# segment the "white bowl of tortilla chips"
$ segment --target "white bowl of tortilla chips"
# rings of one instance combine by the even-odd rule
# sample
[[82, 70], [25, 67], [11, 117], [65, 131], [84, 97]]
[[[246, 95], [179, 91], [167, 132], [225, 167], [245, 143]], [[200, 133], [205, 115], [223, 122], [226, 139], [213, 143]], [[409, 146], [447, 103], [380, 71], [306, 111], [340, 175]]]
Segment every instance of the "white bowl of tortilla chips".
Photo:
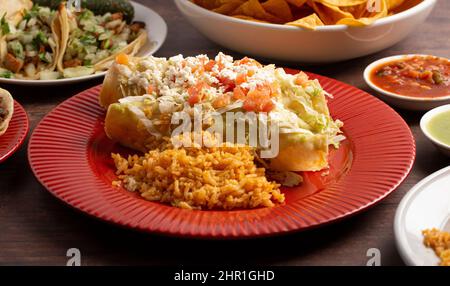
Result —
[[374, 53], [396, 44], [403, 39], [425, 20], [436, 4], [436, 0], [270, 0], [266, 1], [250, 0], [219, 0], [215, 1], [195, 0], [175, 0], [179, 9], [198, 30], [213, 41], [232, 50], [259, 57], [288, 61], [293, 61], [309, 63], [321, 63], [341, 61], [359, 57]]

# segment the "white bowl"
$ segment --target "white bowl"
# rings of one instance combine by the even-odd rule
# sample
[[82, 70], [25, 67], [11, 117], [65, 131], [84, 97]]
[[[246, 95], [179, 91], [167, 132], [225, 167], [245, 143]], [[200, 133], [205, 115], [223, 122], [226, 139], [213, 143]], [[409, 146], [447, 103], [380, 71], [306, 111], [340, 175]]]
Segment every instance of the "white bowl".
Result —
[[439, 259], [432, 249], [426, 247], [423, 243], [423, 239], [422, 230], [436, 228], [446, 231], [450, 231], [450, 193], [447, 188], [450, 184], [450, 167], [447, 167], [429, 176], [421, 181], [416, 185], [405, 195], [397, 209], [394, 224], [394, 230], [397, 248], [404, 262], [410, 266], [437, 266], [439, 263]]
[[213, 41], [232, 50], [255, 56], [279, 60], [315, 63], [335, 62], [359, 57], [374, 53], [396, 44], [404, 38], [426, 19], [436, 4], [436, 0], [425, 0], [416, 6], [403, 12], [378, 20], [368, 27], [349, 27], [341, 25], [322, 26], [313, 31], [297, 27], [282, 25], [262, 23], [238, 19], [212, 12], [197, 5], [188, 0], [174, 0], [177, 6], [181, 12], [191, 23], [195, 27], [207, 37]]
[[[430, 55], [412, 54], [406, 55], [400, 55], [383, 58], [370, 64], [364, 71], [364, 79], [367, 84], [378, 93], [375, 94], [381, 99], [393, 106], [398, 107], [404, 109], [420, 111], [427, 111], [445, 104], [450, 104], [450, 93], [448, 96], [435, 98], [424, 98], [407, 96], [387, 91], [377, 86], [371, 81], [370, 76], [373, 70], [377, 68], [381, 65], [396, 60], [419, 56], [420, 57], [430, 57]], [[447, 58], [439, 58], [449, 61]]]
[[443, 112], [450, 111], [450, 104], [447, 104], [431, 110], [425, 114], [422, 118], [420, 122], [420, 126], [422, 131], [429, 140], [443, 153], [448, 156], [450, 156], [450, 145], [445, 144], [439, 141], [431, 135], [427, 128], [427, 126], [430, 120], [431, 119], [438, 114], [442, 113]]

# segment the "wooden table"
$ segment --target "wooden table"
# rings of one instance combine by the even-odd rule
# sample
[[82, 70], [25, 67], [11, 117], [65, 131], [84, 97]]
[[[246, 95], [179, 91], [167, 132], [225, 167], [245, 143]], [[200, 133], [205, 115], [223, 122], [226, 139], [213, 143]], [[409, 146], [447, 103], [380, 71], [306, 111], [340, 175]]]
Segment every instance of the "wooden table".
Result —
[[[17, 153], [0, 166], [0, 265], [66, 265], [66, 251], [70, 248], [80, 248], [82, 256], [82, 265], [118, 265], [237, 264], [251, 265], [255, 264], [286, 265], [365, 265], [368, 259], [366, 253], [369, 248], [380, 248], [382, 265], [403, 265], [395, 246], [393, 227], [394, 214], [400, 201], [407, 191], [422, 178], [450, 164], [449, 160], [438, 153], [421, 133], [418, 124], [422, 114], [398, 110], [411, 128], [417, 141], [417, 159], [411, 174], [398, 190], [382, 202], [366, 212], [336, 224], [306, 232], [274, 238], [238, 241], [205, 241], [170, 238], [140, 233], [116, 227], [88, 217], [68, 207], [50, 195], [37, 181], [29, 168], [26, 151], [27, 142]], [[450, 57], [450, 26], [447, 21], [450, 10], [450, 1], [440, 1], [427, 22], [401, 43], [375, 55], [335, 64], [316, 66], [300, 66], [293, 63], [277, 63], [278, 65], [307, 70], [340, 80], [370, 92], [362, 77], [363, 68], [376, 59], [391, 55], [409, 53], [423, 53]], [[172, 1], [163, 0], [149, 1], [140, 0], [160, 14], [168, 22], [169, 30], [167, 41], [155, 56], [170, 56], [178, 54], [189, 56], [203, 53], [213, 56], [221, 50], [238, 58], [243, 56], [221, 48], [200, 35], [178, 12]], [[32, 130], [44, 116], [58, 104], [73, 95], [101, 81], [92, 81], [77, 86], [48, 88], [28, 88], [5, 86], [26, 109], [30, 117]]]

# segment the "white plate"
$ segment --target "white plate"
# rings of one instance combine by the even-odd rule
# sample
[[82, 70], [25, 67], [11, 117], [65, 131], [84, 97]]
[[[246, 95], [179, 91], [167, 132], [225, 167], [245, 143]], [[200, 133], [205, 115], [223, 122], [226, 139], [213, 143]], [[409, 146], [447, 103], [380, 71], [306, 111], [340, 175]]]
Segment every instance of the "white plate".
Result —
[[396, 44], [412, 32], [417, 32], [418, 27], [423, 23], [434, 7], [437, 0], [425, 0], [416, 6], [403, 12], [375, 21], [372, 25], [365, 27], [348, 27], [344, 25], [333, 25], [317, 27], [314, 31], [291, 26], [255, 22], [222, 15], [205, 9], [187, 0], [174, 0], [179, 10], [191, 23], [195, 27], [207, 37], [218, 44], [246, 55], [286, 61], [316, 63], [335, 62], [359, 57], [374, 53]]
[[450, 194], [449, 190], [450, 182], [450, 166], [431, 175], [424, 179], [411, 189], [403, 199], [398, 208], [395, 216], [394, 229], [397, 247], [402, 258], [407, 265], [414, 266], [437, 266], [440, 261], [432, 249], [426, 247], [423, 243], [422, 231], [426, 229], [437, 228], [441, 230], [450, 231]]
[[[367, 66], [364, 72], [364, 80], [371, 88], [377, 92], [376, 95], [381, 99], [391, 105], [397, 107], [410, 110], [427, 111], [442, 105], [446, 104], [450, 104], [450, 95], [442, 97], [432, 98], [424, 98], [407, 96], [390, 92], [379, 87], [372, 82], [370, 77], [373, 70], [386, 63], [403, 59], [406, 59], [414, 57], [419, 57], [423, 58], [430, 57], [434, 57], [436, 56], [431, 55], [417, 54], [409, 54], [405, 55], [400, 55], [392, 56], [380, 59], [374, 62]], [[445, 61], [449, 61], [449, 59], [442, 57], [437, 57]]]
[[[146, 29], [149, 39], [145, 46], [142, 47], [137, 56], [148, 56], [153, 54], [161, 47], [165, 40], [167, 35], [167, 25], [162, 17], [150, 8], [132, 1], [135, 11], [135, 16], [134, 20], [146, 23]], [[102, 77], [107, 73], [105, 72], [95, 74], [76, 78], [72, 78], [55, 80], [30, 80], [10, 79], [0, 78], [0, 83], [13, 84], [27, 86], [53, 86], [58, 85], [71, 84], [89, 80]]]

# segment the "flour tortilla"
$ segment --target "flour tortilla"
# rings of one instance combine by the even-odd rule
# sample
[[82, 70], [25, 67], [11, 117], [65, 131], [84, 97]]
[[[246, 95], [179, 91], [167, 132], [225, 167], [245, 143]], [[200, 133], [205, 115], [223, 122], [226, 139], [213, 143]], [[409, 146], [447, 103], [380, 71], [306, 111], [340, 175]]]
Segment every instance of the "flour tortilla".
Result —
[[[140, 96], [146, 93], [146, 90], [138, 85], [130, 85], [126, 84], [129, 79], [124, 76], [120, 71], [120, 65], [114, 62], [113, 62], [106, 75], [103, 84], [100, 94], [99, 99], [100, 105], [106, 109], [112, 104], [118, 102], [122, 98], [128, 96]], [[128, 68], [132, 70], [136, 70], [137, 63], [140, 61], [140, 58], [134, 57], [129, 57], [129, 63]]]
[[0, 36], [0, 64], [3, 63], [7, 54], [7, 46], [6, 37], [4, 36]]
[[31, 0], [0, 0], [0, 17], [2, 17], [6, 14], [5, 20], [13, 25], [18, 25], [21, 21], [22, 20], [24, 15], [24, 11], [29, 10], [32, 8], [33, 4]]
[[[57, 65], [60, 52], [60, 48], [61, 44], [60, 40], [61, 36], [61, 24], [58, 16], [55, 16], [51, 24], [52, 36], [56, 44], [56, 47], [52, 48], [53, 58], [53, 62], [47, 66], [45, 69], [33, 76], [28, 76], [21, 74], [15, 74], [15, 77], [19, 79], [34, 80], [40, 80], [40, 73], [44, 71], [55, 71]], [[4, 50], [7, 51], [6, 40], [0, 41], [0, 59], [2, 63], [6, 55], [5, 51], [3, 55], [2, 43], [3, 41]]]
[[[65, 68], [63, 64], [64, 60], [64, 56], [67, 49], [68, 44], [70, 40], [70, 34], [71, 30], [70, 25], [70, 17], [74, 17], [71, 11], [66, 9], [68, 8], [64, 5], [59, 6], [59, 22], [61, 26], [61, 45], [57, 63], [56, 67], [59, 72], [64, 73]], [[102, 60], [94, 65], [94, 72], [105, 71], [109, 69], [114, 60], [117, 55], [123, 53], [131, 56], [135, 56], [148, 40], [147, 32], [143, 29], [135, 40], [128, 45], [123, 48], [110, 56]]]
[[[32, 8], [33, 4], [31, 0], [0, 0], [0, 18], [5, 16], [6, 21], [12, 25], [17, 26], [22, 20], [25, 14], [25, 11]], [[3, 62], [7, 53], [7, 43], [4, 35], [0, 35], [0, 63]]]
[[[60, 21], [59, 16], [56, 15], [52, 21], [50, 28], [52, 35], [54, 41], [57, 47], [51, 47], [53, 56], [53, 62], [47, 65], [43, 71], [54, 71], [56, 67], [58, 61], [57, 60], [59, 57], [61, 42], [61, 25]], [[7, 44], [6, 35], [0, 37], [0, 68], [3, 63], [8, 52], [7, 48]], [[40, 80], [40, 71], [33, 76], [27, 76], [21, 73], [13, 75], [16, 79], [36, 80]], [[16, 26], [21, 22], [26, 11], [32, 8], [32, 2], [30, 7], [23, 5], [27, 8], [22, 9], [20, 13], [21, 17], [15, 17], [13, 22], [10, 22]], [[0, 0], [0, 5], [2, 5], [2, 1], [5, 2], [13, 2], [15, 1], [4, 0]], [[25, 3], [26, 1], [22, 0], [16, 2], [21, 2]], [[3, 6], [0, 10], [0, 14], [3, 10]], [[18, 24], [14, 21], [18, 19]]]
[[131, 56], [135, 56], [139, 51], [145, 44], [147, 42], [148, 38], [147, 34], [145, 30], [142, 30], [137, 38], [127, 46], [126, 46], [120, 50], [116, 53], [107, 58], [106, 58], [94, 65], [95, 72], [96, 71], [104, 71], [111, 67], [112, 64], [116, 56], [123, 53], [128, 55]]
[[6, 132], [13, 114], [14, 110], [14, 101], [10, 93], [6, 90], [0, 88], [0, 107], [6, 110], [7, 114], [5, 119], [4, 120], [0, 119], [0, 136], [4, 134]]

